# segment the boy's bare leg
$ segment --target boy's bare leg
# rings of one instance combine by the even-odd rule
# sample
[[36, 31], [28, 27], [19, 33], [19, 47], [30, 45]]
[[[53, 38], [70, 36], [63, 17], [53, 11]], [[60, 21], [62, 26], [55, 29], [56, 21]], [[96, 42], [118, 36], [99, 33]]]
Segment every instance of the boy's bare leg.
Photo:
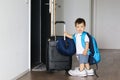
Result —
[[86, 69], [88, 69], [89, 71], [90, 67], [89, 63], [88, 63], [86, 64], [85, 65]]
[[89, 68], [91, 67], [90, 66], [88, 62], [86, 65], [85, 63], [85, 67], [86, 69], [87, 75], [94, 75], [94, 70]]
[[80, 64], [80, 71], [83, 71], [85, 67], [85, 65], [84, 64]]

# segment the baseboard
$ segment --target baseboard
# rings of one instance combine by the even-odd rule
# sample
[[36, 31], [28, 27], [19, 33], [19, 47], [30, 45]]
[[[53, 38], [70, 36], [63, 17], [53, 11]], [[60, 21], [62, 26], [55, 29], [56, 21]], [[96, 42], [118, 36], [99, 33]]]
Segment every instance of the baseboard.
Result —
[[25, 71], [14, 78], [11, 80], [16, 80], [28, 73], [30, 70], [29, 69]]

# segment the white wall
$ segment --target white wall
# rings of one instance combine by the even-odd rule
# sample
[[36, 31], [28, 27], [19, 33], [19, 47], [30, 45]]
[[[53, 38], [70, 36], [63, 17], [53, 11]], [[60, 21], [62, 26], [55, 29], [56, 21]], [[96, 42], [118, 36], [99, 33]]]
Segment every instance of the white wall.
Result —
[[25, 1], [27, 0], [0, 0], [0, 80], [10, 80], [14, 78], [25, 71], [29, 69], [29, 6]]
[[120, 36], [119, 38], [120, 30], [120, 8], [119, 10], [120, 6], [120, 0], [94, 0], [95, 5], [94, 8], [94, 14], [95, 12], [94, 19], [94, 30], [95, 36], [97, 40], [99, 47], [103, 49], [120, 49], [119, 40], [120, 42]]
[[[56, 0], [56, 21], [65, 21], [64, 18], [64, 0]], [[56, 24], [56, 35], [63, 36], [63, 32], [64, 28], [63, 26], [65, 25], [61, 24]]]
[[71, 33], [74, 33], [75, 31], [74, 23], [76, 19], [80, 17], [85, 19], [86, 23], [86, 31], [91, 32], [91, 0], [64, 0], [64, 18], [66, 22], [67, 26], [67, 31]]
[[[86, 21], [86, 26], [87, 24], [86, 29], [88, 32], [91, 32], [91, 0], [58, 0], [55, 2], [59, 2], [58, 5], [60, 4], [61, 6], [61, 8], [56, 7], [56, 11], [59, 11], [57, 12], [56, 13], [56, 17], [57, 15], [56, 20], [64, 20], [66, 23], [67, 29], [66, 27], [67, 32], [71, 33], [71, 34], [75, 33], [75, 28], [74, 23], [76, 19], [80, 17], [85, 19]], [[60, 31], [60, 29], [57, 30]]]

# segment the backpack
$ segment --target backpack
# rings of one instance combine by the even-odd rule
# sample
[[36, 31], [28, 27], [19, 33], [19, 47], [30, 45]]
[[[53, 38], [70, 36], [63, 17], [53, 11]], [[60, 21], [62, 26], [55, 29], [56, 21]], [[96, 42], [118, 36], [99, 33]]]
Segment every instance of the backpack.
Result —
[[98, 64], [101, 60], [101, 57], [98, 46], [97, 47], [97, 43], [94, 37], [87, 32], [84, 31], [82, 34], [81, 39], [82, 45], [85, 49], [85, 36], [86, 34], [89, 38], [89, 48], [88, 53], [89, 57], [88, 61], [90, 65], [96, 64], [96, 68], [95, 71], [94, 71], [96, 76], [99, 77], [96, 72], [96, 71], [98, 68]]
[[[97, 43], [94, 37], [87, 32], [84, 31], [82, 34], [81, 38], [81, 42], [84, 49], [85, 47], [85, 35], [87, 35], [89, 39], [89, 49], [87, 54], [89, 55], [89, 60], [88, 61], [90, 65], [96, 64], [97, 70], [98, 68], [97, 64], [101, 61], [101, 56], [98, 48]], [[76, 40], [75, 35], [74, 33], [73, 38], [73, 39], [76, 44]]]
[[101, 61], [101, 58], [98, 46], [97, 47], [97, 43], [94, 37], [87, 32], [84, 31], [82, 34], [81, 38], [81, 42], [84, 49], [85, 47], [85, 40], [84, 42], [85, 38], [85, 36], [86, 34], [89, 38], [89, 51], [88, 49], [89, 60], [88, 61], [90, 65], [97, 64]]

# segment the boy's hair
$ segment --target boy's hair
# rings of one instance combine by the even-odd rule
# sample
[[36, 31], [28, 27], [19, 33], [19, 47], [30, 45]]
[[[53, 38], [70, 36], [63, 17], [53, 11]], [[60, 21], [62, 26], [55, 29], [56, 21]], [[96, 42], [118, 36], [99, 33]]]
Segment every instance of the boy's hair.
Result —
[[82, 18], [77, 18], [75, 22], [75, 27], [77, 23], [78, 24], [80, 24], [83, 23], [86, 27], [86, 23], [84, 19]]

